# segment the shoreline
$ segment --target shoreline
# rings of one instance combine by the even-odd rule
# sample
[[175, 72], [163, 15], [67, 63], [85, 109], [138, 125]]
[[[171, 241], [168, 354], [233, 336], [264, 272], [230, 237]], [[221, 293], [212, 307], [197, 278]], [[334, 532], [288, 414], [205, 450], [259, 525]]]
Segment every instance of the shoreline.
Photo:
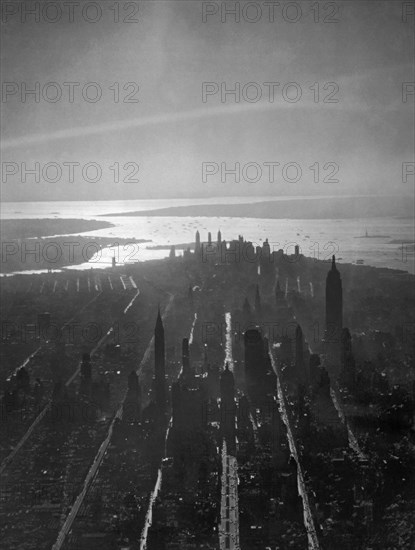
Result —
[[[173, 206], [162, 208], [125, 212], [116, 212], [100, 214], [96, 217], [188, 217], [192, 218], [201, 217], [223, 217], [228, 218], [232, 217], [266, 219], [289, 219], [306, 220], [378, 218], [387, 217], [393, 217], [413, 219], [414, 201], [407, 198], [397, 198], [394, 203], [390, 198], [378, 197], [342, 197], [336, 198], [314, 197], [305, 199], [298, 199], [288, 198], [284, 200], [275, 200], [236, 204], [203, 204], [187, 206]], [[306, 212], [304, 214], [304, 201], [308, 202]]]
[[[56, 275], [60, 276], [65, 274], [69, 277], [74, 276], [88, 275], [88, 273], [100, 274], [105, 274], [121, 272], [125, 272], [134, 267], [140, 264], [165, 263], [171, 261], [168, 255], [162, 258], [154, 258], [142, 261], [127, 263], [119, 263], [114, 266], [109, 264], [104, 267], [95, 267], [93, 262], [90, 269], [77, 269], [78, 264], [74, 264], [58, 267], [50, 271], [44, 270], [35, 270], [31, 271], [30, 269], [17, 272], [0, 272], [0, 280], [11, 277], [24, 277], [28, 276], [35, 277], [42, 277], [46, 275]], [[369, 264], [359, 264], [348, 262], [338, 262], [339, 267], [349, 270], [374, 270], [381, 278], [396, 277], [415, 278], [415, 273], [391, 267], [374, 266]], [[326, 260], [320, 259], [317, 260], [311, 256], [300, 255], [307, 262], [313, 260], [319, 263], [323, 263], [330, 264], [331, 259]], [[183, 257], [177, 256], [176, 261]], [[155, 250], [163, 249], [165, 248], [155, 248]], [[167, 250], [171, 249], [168, 246]]]
[[1, 231], [1, 242], [9, 240], [36, 238], [58, 236], [71, 235], [115, 227], [113, 223], [106, 221], [94, 220], [90, 220], [83, 218], [40, 218], [1, 219], [0, 223]]

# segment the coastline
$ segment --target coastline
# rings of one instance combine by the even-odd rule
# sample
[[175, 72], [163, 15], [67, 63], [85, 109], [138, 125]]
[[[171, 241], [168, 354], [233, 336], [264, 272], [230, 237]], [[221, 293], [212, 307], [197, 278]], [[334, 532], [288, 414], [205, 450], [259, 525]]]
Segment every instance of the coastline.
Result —
[[[338, 197], [334, 199], [322, 197], [303, 199], [288, 198], [284, 200], [275, 200], [237, 204], [209, 204], [185, 206], [174, 206], [142, 211], [116, 212], [101, 214], [97, 217], [140, 217], [144, 216], [181, 217], [233, 217], [267, 219], [345, 219], [391, 217], [402, 217], [411, 219], [411, 215], [414, 210], [414, 201], [409, 199], [397, 199], [393, 202], [390, 197]], [[305, 200], [307, 208], [303, 209]]]

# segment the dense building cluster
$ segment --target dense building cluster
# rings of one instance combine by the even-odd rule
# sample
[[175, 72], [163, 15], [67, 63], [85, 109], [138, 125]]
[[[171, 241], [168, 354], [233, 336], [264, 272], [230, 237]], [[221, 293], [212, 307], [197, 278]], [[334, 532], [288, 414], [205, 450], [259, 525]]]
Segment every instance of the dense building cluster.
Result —
[[[410, 523], [414, 477], [415, 378], [410, 368], [414, 347], [411, 335], [399, 340], [401, 329], [378, 313], [372, 301], [362, 302], [361, 293], [371, 284], [364, 281], [373, 268], [339, 265], [333, 255], [329, 264], [301, 256], [297, 247], [291, 256], [271, 249], [267, 240], [257, 248], [242, 238], [227, 243], [218, 232], [216, 241], [202, 242], [197, 232], [193, 250], [157, 263], [140, 282], [152, 298], [142, 306], [130, 309], [116, 297], [109, 306], [104, 300], [90, 313], [91, 317], [104, 313], [112, 318], [142, 316], [140, 331], [146, 338], [132, 345], [104, 340], [88, 347], [56, 341], [40, 345], [36, 357], [12, 372], [3, 385], [2, 407], [8, 422], [2, 449], [6, 485], [3, 535], [17, 548], [30, 532], [37, 549], [46, 541], [66, 550], [123, 547], [133, 550], [216, 549], [254, 550], [267, 547], [287, 549], [322, 548], [384, 549], [403, 548], [413, 547], [415, 530]], [[385, 307], [391, 302], [393, 284], [401, 284], [398, 273], [396, 281], [383, 278], [378, 284]], [[58, 313], [42, 310], [37, 321], [44, 331]], [[124, 288], [131, 306], [140, 294], [133, 285]], [[32, 443], [32, 456], [18, 452], [27, 440]], [[359, 301], [367, 328], [353, 314]], [[158, 272], [164, 290], [155, 289], [151, 276]], [[6, 343], [9, 358], [15, 335], [9, 334]], [[137, 277], [142, 267], [138, 264], [127, 277]], [[12, 528], [20, 516], [22, 534]], [[411, 321], [410, 313], [405, 318], [405, 328]]]

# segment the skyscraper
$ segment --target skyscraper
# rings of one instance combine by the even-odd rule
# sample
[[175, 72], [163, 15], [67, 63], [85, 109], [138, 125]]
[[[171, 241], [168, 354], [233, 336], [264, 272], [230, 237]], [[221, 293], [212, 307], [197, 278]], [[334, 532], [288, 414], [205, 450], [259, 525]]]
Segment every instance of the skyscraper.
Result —
[[200, 234], [198, 230], [197, 229], [195, 236], [195, 254], [200, 254], [201, 250]]
[[285, 294], [283, 290], [281, 288], [279, 278], [277, 280], [275, 291], [276, 305], [278, 306], [285, 305]]
[[191, 436], [193, 431], [202, 429], [206, 421], [207, 384], [201, 376], [196, 375], [190, 364], [189, 339], [185, 337], [182, 341], [182, 372], [177, 381], [172, 384], [172, 405], [173, 427], [175, 435], [175, 444], [176, 450], [181, 449], [185, 438]]
[[340, 343], [341, 337], [343, 319], [342, 310], [343, 310], [342, 289], [342, 284], [340, 274], [335, 263], [335, 257], [333, 254], [332, 259], [332, 266], [326, 278], [326, 340], [333, 342]]
[[256, 329], [248, 329], [244, 335], [245, 367], [245, 381], [247, 391], [251, 399], [255, 400], [260, 397], [265, 385], [267, 368], [266, 362], [265, 343], [260, 331]]
[[327, 358], [331, 367], [330, 371], [334, 376], [338, 376], [340, 367], [341, 351], [341, 339], [343, 320], [343, 312], [342, 283], [340, 275], [335, 263], [335, 257], [333, 254], [332, 261], [332, 266], [326, 278], [326, 320], [325, 335], [324, 339], [325, 343]]
[[165, 377], [165, 348], [164, 329], [160, 311], [158, 308], [158, 314], [156, 322], [154, 334], [155, 338], [155, 374], [154, 383], [155, 401], [159, 411], [164, 413], [166, 404]]

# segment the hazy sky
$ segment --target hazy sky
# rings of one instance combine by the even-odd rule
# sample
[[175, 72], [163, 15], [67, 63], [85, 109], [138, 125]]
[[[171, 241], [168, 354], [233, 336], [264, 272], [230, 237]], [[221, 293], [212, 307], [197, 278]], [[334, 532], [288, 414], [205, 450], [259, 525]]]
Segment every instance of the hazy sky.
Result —
[[[410, 194], [413, 189], [413, 176], [402, 182], [402, 163], [414, 161], [414, 96], [409, 84], [406, 103], [402, 98], [403, 82], [414, 82], [414, 16], [402, 14], [408, 1], [369, 1], [319, 2], [319, 14], [311, 8], [313, 2], [280, 2], [275, 8], [272, 22], [268, 3], [226, 2], [240, 10], [240, 23], [230, 13], [223, 23], [222, 2], [159, 1], [131, 2], [96, 1], [102, 12], [99, 22], [87, 22], [97, 16], [93, 1], [85, 14], [75, 5], [72, 23], [68, 7], [63, 6], [59, 22], [51, 23], [57, 11], [40, 12], [38, 23], [32, 16], [19, 13], [7, 15], [3, 1], [2, 46], [2, 169], [15, 175], [3, 174], [2, 192], [3, 200], [138, 198], [232, 195], [343, 194]], [[56, 163], [63, 171], [57, 182], [45, 182], [41, 172], [48, 163]], [[237, 184], [231, 175], [221, 174], [221, 162], [229, 168], [240, 162], [241, 181]], [[30, 175], [22, 182], [22, 162], [31, 169], [37, 161], [40, 166], [40, 182]], [[229, 89], [240, 83], [240, 102], [233, 96], [221, 97], [221, 83]], [[202, 82], [216, 83], [220, 91], [202, 100]], [[103, 171], [97, 182], [92, 183], [96, 173], [93, 165], [83, 177], [81, 168], [88, 163], [98, 163]], [[41, 90], [38, 103], [31, 94], [22, 102], [22, 90], [34, 88], [37, 81]], [[322, 87], [333, 81], [339, 90], [331, 96], [337, 103], [323, 102], [336, 86]], [[121, 181], [134, 172], [139, 164], [138, 183]], [[338, 164], [337, 184], [322, 181], [331, 174]], [[86, 88], [87, 98], [93, 100], [97, 89], [103, 94], [97, 102], [84, 100], [81, 90]], [[218, 172], [203, 179], [201, 163], [211, 163], [204, 169]], [[271, 168], [263, 163], [275, 162], [275, 182], [269, 182]], [[270, 101], [270, 86], [263, 83], [276, 81], [274, 102]], [[63, 83], [75, 82], [73, 103], [69, 99], [69, 86]], [[47, 178], [54, 180], [56, 164], [46, 170]], [[73, 164], [75, 181], [70, 184], [68, 162]], [[114, 102], [115, 82], [119, 82], [119, 102]], [[120, 22], [115, 22], [116, 13], [110, 7], [118, 4]], [[129, 93], [140, 102], [122, 102]], [[118, 162], [121, 182], [113, 182]], [[58, 88], [63, 93], [59, 101], [52, 102]], [[252, 101], [258, 91], [263, 95], [258, 102]], [[218, 11], [203, 18], [203, 10], [214, 11]], [[299, 182], [291, 182], [299, 175], [297, 165], [302, 171]], [[123, 22], [128, 15], [139, 22]], [[257, 183], [245, 180], [261, 175]], [[292, 101], [301, 90], [301, 99]], [[323, 22], [324, 17], [338, 22]]]

